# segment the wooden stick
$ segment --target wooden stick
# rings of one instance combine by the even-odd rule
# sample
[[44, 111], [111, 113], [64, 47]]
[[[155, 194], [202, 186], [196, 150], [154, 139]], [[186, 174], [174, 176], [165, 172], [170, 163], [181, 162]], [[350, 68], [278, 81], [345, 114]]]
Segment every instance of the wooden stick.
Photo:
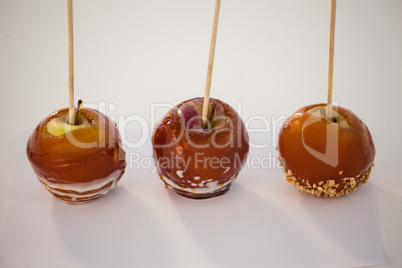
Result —
[[74, 64], [73, 37], [73, 17], [72, 0], [67, 0], [68, 12], [68, 37], [69, 59], [69, 124], [74, 124]]
[[221, 0], [216, 0], [214, 16], [212, 34], [210, 47], [209, 60], [208, 66], [206, 83], [202, 115], [202, 120], [204, 128], [206, 127], [207, 119], [208, 115], [209, 99], [211, 84], [214, 59], [216, 41], [217, 35], [217, 31], [219, 16], [220, 6]]
[[334, 54], [334, 49], [335, 29], [336, 7], [336, 0], [332, 0], [331, 11], [330, 35], [330, 44], [329, 59], [328, 80], [328, 89], [327, 104], [326, 115], [328, 119], [332, 120], [332, 103], [333, 81], [333, 76]]

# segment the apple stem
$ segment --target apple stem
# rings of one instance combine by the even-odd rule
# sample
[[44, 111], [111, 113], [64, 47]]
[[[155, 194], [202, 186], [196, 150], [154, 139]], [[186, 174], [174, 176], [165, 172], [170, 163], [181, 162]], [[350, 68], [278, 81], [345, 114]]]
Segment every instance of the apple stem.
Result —
[[336, 0], [332, 0], [331, 11], [330, 33], [330, 42], [329, 59], [328, 80], [328, 88], [327, 105], [326, 114], [327, 118], [331, 120], [332, 118], [332, 103], [333, 81], [333, 75], [334, 55], [334, 51], [335, 29], [336, 7]]
[[74, 121], [74, 60], [73, 53], [74, 55], [73, 48], [73, 13], [72, 0], [67, 0], [68, 14], [68, 37], [69, 59], [69, 124], [72, 124]]
[[77, 112], [76, 110], [74, 125], [78, 125], [80, 124], [79, 119], [79, 112], [83, 105], [83, 103], [81, 99], [80, 99], [77, 104]]
[[208, 67], [205, 91], [203, 106], [202, 115], [202, 121], [204, 128], [206, 127], [208, 115], [209, 99], [211, 84], [214, 59], [216, 41], [219, 16], [220, 6], [221, 0], [216, 0], [213, 24], [212, 34], [210, 48]]

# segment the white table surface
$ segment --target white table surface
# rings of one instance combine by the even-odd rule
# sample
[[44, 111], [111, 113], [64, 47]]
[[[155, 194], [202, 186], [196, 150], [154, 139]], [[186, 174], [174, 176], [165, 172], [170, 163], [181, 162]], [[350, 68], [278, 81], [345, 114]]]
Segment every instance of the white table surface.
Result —
[[[190, 98], [203, 95], [210, 39], [214, 1], [99, 1], [88, 0], [74, 2], [75, 52], [75, 75], [76, 97], [87, 103], [115, 104], [116, 108], [110, 115], [117, 116], [139, 115], [150, 124], [162, 116], [164, 109], [157, 109], [155, 115], [151, 110], [151, 104], [169, 103], [174, 104]], [[304, 105], [326, 101], [330, 1], [315, 0], [307, 1], [232, 1], [222, 2], [211, 96], [223, 100], [236, 108], [240, 101], [243, 121], [250, 121], [258, 115], [266, 118], [273, 127], [275, 119], [292, 114], [296, 109]], [[402, 71], [402, 1], [367, 0], [348, 1], [338, 1], [335, 52], [334, 99], [360, 116], [368, 126], [374, 138], [377, 153], [371, 181], [374, 183], [386, 263], [380, 267], [402, 267], [402, 229], [402, 183], [398, 171], [402, 149], [401, 128]], [[0, 5], [0, 112], [3, 128], [0, 134], [1, 145], [0, 178], [0, 216], [4, 210], [7, 194], [7, 187], [16, 146], [16, 133], [22, 128], [32, 128], [49, 113], [68, 105], [67, 44], [66, 1], [53, 1], [1, 0]]]

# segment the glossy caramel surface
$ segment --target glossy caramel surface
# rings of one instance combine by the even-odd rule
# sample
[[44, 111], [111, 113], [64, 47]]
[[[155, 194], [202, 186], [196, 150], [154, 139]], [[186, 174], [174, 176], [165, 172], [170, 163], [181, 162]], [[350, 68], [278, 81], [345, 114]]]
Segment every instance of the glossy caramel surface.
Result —
[[330, 179], [334, 179], [339, 183], [343, 177], [353, 177], [357, 175], [367, 173], [373, 163], [375, 155], [375, 147], [369, 130], [362, 120], [355, 115], [352, 111], [341, 107], [334, 106], [333, 109], [341, 114], [347, 121], [350, 127], [345, 127], [337, 124], [323, 117], [319, 118], [314, 118], [307, 111], [318, 106], [325, 106], [325, 104], [317, 104], [300, 108], [290, 117], [286, 121], [281, 129], [279, 134], [278, 145], [281, 161], [285, 168], [291, 170], [296, 177], [307, 179], [312, 183]]
[[93, 109], [84, 108], [80, 110], [80, 115], [86, 118], [90, 123], [90, 127], [85, 127], [71, 131], [59, 137], [55, 137], [49, 133], [46, 126], [53, 119], [66, 116], [68, 112], [68, 108], [57, 111], [40, 122], [30, 137], [28, 141], [26, 150], [28, 158], [35, 172], [40, 176], [46, 179], [51, 183], [86, 183], [100, 179], [106, 178], [115, 171], [120, 171], [121, 175], [123, 174], [126, 165], [125, 156], [118, 130], [115, 123], [106, 116]]
[[[168, 179], [177, 186], [176, 190], [185, 189], [193, 189], [195, 194], [200, 194], [208, 191], [208, 185], [214, 185], [219, 189], [224, 190], [230, 186], [226, 184], [229, 180], [234, 180], [244, 164], [249, 150], [249, 138], [243, 122], [234, 109], [219, 100], [210, 98], [209, 129], [203, 129], [201, 118], [201, 111], [203, 98], [196, 98], [183, 102], [171, 109], [157, 125], [152, 138], [153, 150], [153, 155], [159, 175], [164, 179]], [[180, 193], [191, 197], [191, 192]]]

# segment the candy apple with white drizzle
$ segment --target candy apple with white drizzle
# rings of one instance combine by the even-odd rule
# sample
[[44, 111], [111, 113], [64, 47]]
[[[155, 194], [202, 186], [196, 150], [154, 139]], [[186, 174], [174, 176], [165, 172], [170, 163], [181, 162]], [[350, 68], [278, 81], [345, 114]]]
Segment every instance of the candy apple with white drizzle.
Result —
[[69, 108], [58, 110], [40, 122], [30, 137], [26, 148], [27, 156], [38, 179], [48, 191], [61, 200], [75, 204], [88, 202], [108, 193], [110, 189], [113, 189], [124, 173], [126, 164], [124, 151], [122, 147], [120, 136], [116, 124], [105, 115], [95, 110], [89, 109], [81, 109], [82, 105], [81, 99], [76, 110], [74, 108], [74, 80], [72, 0], [68, 0], [69, 72]]
[[68, 107], [55, 112], [40, 122], [30, 137], [27, 144], [27, 155], [33, 169], [39, 180], [48, 191], [61, 200], [73, 203], [85, 203], [106, 194], [109, 190], [113, 189], [124, 173], [126, 164], [124, 151], [122, 147], [120, 136], [116, 124], [103, 114], [93, 109], [80, 109], [75, 124], [68, 124]]

